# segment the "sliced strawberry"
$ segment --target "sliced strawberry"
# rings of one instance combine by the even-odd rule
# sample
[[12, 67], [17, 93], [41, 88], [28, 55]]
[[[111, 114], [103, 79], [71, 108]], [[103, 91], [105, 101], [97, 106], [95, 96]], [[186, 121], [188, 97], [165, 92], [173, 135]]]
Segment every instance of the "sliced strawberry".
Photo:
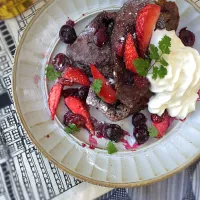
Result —
[[152, 122], [152, 124], [156, 129], [157, 127], [158, 133], [157, 139], [158, 138], [164, 137], [163, 136], [167, 131], [170, 125], [170, 118], [167, 112], [164, 113], [164, 114], [160, 119], [159, 121], [157, 118], [156, 122]]
[[86, 124], [85, 125], [90, 132], [90, 133], [94, 135], [95, 134], [94, 132], [94, 128], [90, 118], [90, 115], [85, 105], [81, 100], [76, 97], [69, 97], [65, 98], [65, 103], [70, 110], [75, 114], [78, 114], [84, 117], [85, 117], [86, 120]]
[[134, 61], [138, 58], [139, 58], [135, 45], [132, 35], [129, 33], [128, 33], [125, 46], [125, 51], [124, 56], [126, 67], [126, 68], [134, 73], [137, 73], [136, 69], [133, 64], [133, 60]]
[[155, 4], [148, 4], [148, 5], [141, 9], [138, 13], [136, 21], [136, 33], [139, 44], [139, 46], [140, 54], [143, 58], [145, 54], [149, 45], [152, 35], [152, 33], [155, 27], [157, 21], [160, 15], [160, 10], [161, 10], [160, 6], [159, 6]]
[[91, 70], [94, 80], [100, 79], [102, 82], [102, 87], [100, 93], [99, 92], [98, 96], [103, 99], [103, 101], [107, 103], [112, 104], [116, 102], [116, 92], [111, 86], [105, 78], [93, 64], [90, 65], [91, 69]]
[[53, 121], [56, 113], [57, 107], [59, 103], [61, 95], [61, 94], [63, 87], [60, 83], [56, 83], [52, 88], [49, 95], [48, 102], [49, 107], [51, 114], [51, 118]]
[[85, 86], [90, 86], [90, 82], [88, 77], [84, 71], [76, 67], [67, 67], [62, 77], [69, 80], [69, 81]]

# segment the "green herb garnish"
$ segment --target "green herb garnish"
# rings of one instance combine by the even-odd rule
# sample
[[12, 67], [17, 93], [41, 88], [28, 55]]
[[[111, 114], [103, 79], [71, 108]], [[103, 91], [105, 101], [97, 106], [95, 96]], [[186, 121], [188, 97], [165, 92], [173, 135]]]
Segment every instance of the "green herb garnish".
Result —
[[98, 79], [95, 79], [92, 85], [92, 87], [93, 91], [97, 94], [99, 94], [103, 85], [103, 84], [102, 80]]
[[[133, 60], [133, 64], [136, 68], [137, 73], [141, 76], [147, 76], [148, 73], [151, 68], [153, 68], [152, 77], [155, 81], [158, 78], [163, 79], [167, 74], [167, 68], [165, 68], [169, 65], [167, 62], [163, 57], [164, 54], [170, 54], [171, 40], [171, 38], [165, 35], [159, 42], [159, 44], [157, 48], [154, 44], [150, 44], [149, 50], [150, 52], [149, 59], [147, 59], [139, 58], [134, 61]], [[154, 62], [151, 66], [151, 62], [153, 60]]]
[[118, 151], [114, 144], [110, 141], [109, 142], [107, 145], [107, 148], [106, 148], [108, 152], [108, 154], [113, 154], [117, 152], [118, 152]]
[[149, 127], [148, 126], [148, 131], [150, 136], [155, 138], [156, 137], [158, 136], [158, 132], [157, 128], [156, 128], [153, 126]]
[[74, 134], [72, 133], [79, 132], [80, 131], [80, 127], [79, 129], [75, 124], [70, 124], [65, 128], [65, 132], [69, 134]]
[[61, 77], [61, 73], [56, 71], [53, 66], [49, 65], [45, 70], [46, 70], [46, 76], [49, 81], [51, 81], [55, 80], [59, 77]]

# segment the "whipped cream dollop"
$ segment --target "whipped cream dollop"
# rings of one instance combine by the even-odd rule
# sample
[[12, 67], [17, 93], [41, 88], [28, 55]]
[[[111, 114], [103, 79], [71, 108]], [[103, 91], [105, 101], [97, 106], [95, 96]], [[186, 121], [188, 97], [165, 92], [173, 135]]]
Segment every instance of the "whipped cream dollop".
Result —
[[166, 67], [168, 72], [164, 79], [157, 78], [156, 80], [152, 80], [152, 75], [149, 74], [147, 77], [151, 84], [150, 90], [155, 94], [150, 100], [148, 104], [149, 113], [158, 114], [160, 117], [164, 112], [167, 109], [170, 116], [182, 119], [186, 118], [188, 114], [195, 110], [196, 104], [198, 97], [198, 91], [200, 88], [200, 56], [197, 50], [193, 49], [194, 48], [184, 46], [182, 42], [178, 37], [174, 31], [160, 30], [155, 30], [150, 43], [158, 47], [159, 41], [166, 35], [171, 38], [171, 44], [170, 51], [171, 51], [169, 55], [163, 55], [163, 58], [170, 64]]

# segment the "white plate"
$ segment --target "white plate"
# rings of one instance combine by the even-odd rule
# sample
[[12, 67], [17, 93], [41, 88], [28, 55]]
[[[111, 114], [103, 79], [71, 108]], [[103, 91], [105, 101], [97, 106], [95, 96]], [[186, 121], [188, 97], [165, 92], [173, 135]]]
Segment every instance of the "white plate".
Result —
[[[58, 33], [60, 28], [66, 21], [68, 17], [78, 22], [75, 28], [78, 33], [82, 30], [89, 21], [98, 13], [103, 10], [115, 10], [122, 6], [125, 0], [67, 0], [54, 0], [46, 4], [37, 14], [30, 23], [24, 33], [17, 49], [13, 71], [13, 90], [15, 105], [22, 123], [28, 134], [34, 143], [47, 158], [52, 161], [59, 167], [65, 171], [79, 178], [91, 183], [111, 187], [131, 187], [151, 183], [167, 177], [179, 171], [188, 165], [198, 157], [200, 152], [200, 103], [197, 103], [196, 111], [184, 122], [180, 122], [174, 125], [172, 130], [158, 142], [152, 141], [134, 152], [130, 151], [123, 151], [123, 147], [118, 153], [109, 156], [106, 151], [97, 148], [94, 150], [81, 146], [82, 142], [76, 138], [68, 135], [64, 132], [62, 125], [59, 121], [59, 116], [63, 116], [58, 110], [58, 117], [55, 121], [51, 121], [47, 101], [47, 86], [45, 78], [45, 68], [52, 52], [54, 53], [64, 51], [64, 46], [58, 43]], [[180, 12], [181, 18], [179, 28], [187, 27], [198, 36], [200, 32], [200, 15], [191, 5], [182, 0], [176, 0]], [[200, 52], [200, 39], [196, 36], [195, 48]], [[131, 128], [126, 125], [124, 128]]]

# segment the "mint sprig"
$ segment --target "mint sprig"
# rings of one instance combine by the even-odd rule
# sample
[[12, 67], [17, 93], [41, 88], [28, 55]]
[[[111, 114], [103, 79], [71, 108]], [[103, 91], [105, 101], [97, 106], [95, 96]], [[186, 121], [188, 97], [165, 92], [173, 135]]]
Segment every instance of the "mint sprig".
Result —
[[[167, 62], [163, 57], [164, 54], [170, 54], [171, 40], [171, 38], [165, 35], [159, 42], [159, 44], [157, 48], [154, 44], [150, 44], [149, 49], [150, 52], [149, 59], [147, 59], [139, 58], [132, 62], [135, 67], [137, 72], [140, 76], [147, 76], [149, 70], [153, 68], [152, 77], [155, 81], [158, 78], [163, 79], [167, 74], [167, 68], [165, 68], [169, 65]], [[151, 66], [151, 61], [154, 60], [154, 62]]]

